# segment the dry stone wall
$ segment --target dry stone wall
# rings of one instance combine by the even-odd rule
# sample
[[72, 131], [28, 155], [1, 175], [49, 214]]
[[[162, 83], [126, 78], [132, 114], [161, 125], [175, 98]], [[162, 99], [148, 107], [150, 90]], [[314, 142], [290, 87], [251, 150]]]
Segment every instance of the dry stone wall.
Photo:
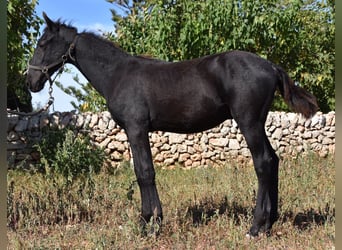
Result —
[[[76, 114], [72, 112], [56, 113], [42, 115], [30, 117], [22, 117], [15, 115], [8, 115], [7, 148], [7, 157], [10, 168], [23, 162], [33, 162], [39, 159], [39, 155], [32, 149], [32, 145], [42, 139], [42, 131], [45, 127], [60, 128], [68, 127], [76, 131], [89, 134], [93, 143], [104, 149], [113, 166], [124, 160], [132, 160], [126, 133], [112, 120], [109, 112]], [[167, 166], [171, 166], [178, 163], [187, 168], [217, 164], [222, 164], [227, 158], [231, 157], [243, 159], [250, 158], [250, 154], [245, 140], [235, 120], [228, 120], [212, 129], [200, 133], [190, 134], [178, 134], [158, 131], [149, 134], [152, 154], [155, 163]], [[315, 116], [308, 120], [297, 114], [280, 112], [270, 112], [265, 125], [266, 132], [274, 148], [279, 155], [288, 154], [295, 155], [299, 153], [313, 151], [324, 157], [335, 152], [335, 112], [324, 114], [318, 112]]]

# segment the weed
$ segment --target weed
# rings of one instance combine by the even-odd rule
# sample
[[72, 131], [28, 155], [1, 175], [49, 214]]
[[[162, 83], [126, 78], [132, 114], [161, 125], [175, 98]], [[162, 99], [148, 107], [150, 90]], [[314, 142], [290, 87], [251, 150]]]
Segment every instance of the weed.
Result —
[[[61, 223], [68, 223], [72, 221], [91, 221], [95, 211], [89, 208], [93, 200], [95, 187], [94, 177], [100, 172], [104, 155], [102, 150], [91, 146], [89, 137], [80, 134], [76, 134], [70, 130], [65, 129], [61, 130], [45, 130], [45, 135], [40, 144], [35, 146], [40, 155], [40, 162], [37, 166], [37, 170], [28, 172], [16, 171], [11, 172], [14, 174], [9, 186], [8, 207], [9, 227], [15, 230], [22, 228], [30, 230], [35, 230], [36, 226], [47, 225], [53, 225]], [[16, 190], [21, 185], [25, 188]], [[20, 184], [15, 182], [20, 179]]]
[[98, 173], [103, 163], [104, 157], [105, 156], [103, 150], [97, 147], [91, 145], [89, 137], [81, 134], [76, 134], [72, 130], [66, 129], [61, 130], [48, 130], [45, 135], [40, 144], [35, 146], [40, 154], [40, 167], [48, 178], [52, 178], [56, 174], [60, 174], [65, 178], [67, 186], [76, 179], [85, 176], [90, 179], [93, 173]]

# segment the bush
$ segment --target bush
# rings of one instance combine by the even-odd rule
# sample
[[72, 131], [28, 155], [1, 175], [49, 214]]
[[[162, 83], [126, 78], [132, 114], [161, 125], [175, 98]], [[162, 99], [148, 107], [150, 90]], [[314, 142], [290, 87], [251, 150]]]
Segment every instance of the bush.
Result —
[[91, 144], [89, 136], [78, 133], [78, 134], [69, 129], [57, 130], [52, 130], [50, 129], [44, 132], [43, 140], [36, 147], [40, 155], [40, 159], [39, 170], [43, 172], [48, 178], [53, 178], [54, 175], [60, 175], [64, 177], [67, 184], [71, 184], [75, 179], [87, 177], [89, 179], [93, 173], [99, 173], [105, 156], [103, 150], [92, 145]]
[[[20, 229], [33, 230], [40, 225], [50, 225], [86, 221], [90, 221], [94, 218], [95, 210], [93, 204], [97, 202], [96, 197], [96, 179], [99, 174], [104, 161], [104, 151], [92, 145], [90, 141], [89, 136], [74, 132], [69, 129], [56, 130], [52, 129], [48, 129], [43, 132], [43, 138], [41, 142], [34, 146], [40, 154], [40, 160], [37, 171], [29, 172], [16, 170], [9, 172], [8, 180], [9, 180], [7, 201], [8, 221], [9, 228], [14, 229]], [[24, 188], [17, 188], [20, 186]]]

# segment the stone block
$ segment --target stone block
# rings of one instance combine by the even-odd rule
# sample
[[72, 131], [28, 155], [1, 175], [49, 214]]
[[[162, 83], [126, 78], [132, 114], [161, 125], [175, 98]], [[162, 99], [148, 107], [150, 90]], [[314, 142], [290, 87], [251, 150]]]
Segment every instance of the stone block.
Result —
[[223, 147], [229, 144], [227, 143], [229, 142], [228, 138], [211, 138], [210, 140], [209, 138], [209, 143], [214, 146], [221, 147]]
[[229, 142], [229, 146], [228, 146], [230, 150], [237, 150], [241, 148], [240, 145], [239, 141], [236, 139], [230, 139]]

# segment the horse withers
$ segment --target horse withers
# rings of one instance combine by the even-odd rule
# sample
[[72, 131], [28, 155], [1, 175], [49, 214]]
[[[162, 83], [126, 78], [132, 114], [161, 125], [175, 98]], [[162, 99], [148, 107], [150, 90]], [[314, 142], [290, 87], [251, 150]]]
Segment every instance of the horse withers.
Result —
[[242, 51], [232, 51], [174, 63], [138, 56], [130, 55], [109, 41], [89, 32], [78, 33], [76, 28], [58, 21], [54, 22], [43, 12], [46, 26], [28, 66], [27, 82], [31, 91], [36, 92], [40, 91], [50, 76], [66, 63], [70, 63], [77, 67], [99, 93], [105, 98], [112, 117], [127, 133], [134, 161], [134, 168], [141, 194], [141, 219], [144, 226], [152, 217], [157, 223], [161, 223], [163, 215], [155, 180], [155, 175], [148, 136], [148, 132], [157, 130], [181, 133], [192, 133], [209, 129], [228, 119], [235, 119], [246, 140], [251, 153], [258, 181], [258, 188], [253, 222], [249, 234], [254, 237], [263, 231], [268, 233], [277, 218], [278, 196], [278, 158], [265, 133], [264, 125], [277, 88], [286, 102], [295, 112], [303, 114], [307, 118], [313, 116], [318, 109], [316, 98], [304, 89], [295, 85], [284, 70], [271, 62], [251, 53]]

